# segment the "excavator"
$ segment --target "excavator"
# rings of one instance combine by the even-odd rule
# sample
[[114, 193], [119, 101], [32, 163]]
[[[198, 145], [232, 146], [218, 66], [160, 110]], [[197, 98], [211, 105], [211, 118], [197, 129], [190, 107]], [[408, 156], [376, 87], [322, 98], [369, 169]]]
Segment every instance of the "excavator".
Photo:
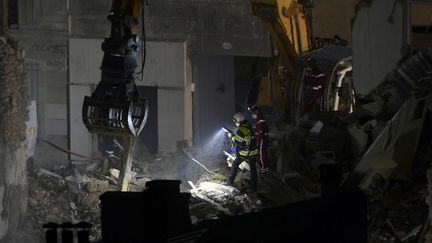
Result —
[[297, 125], [302, 115], [310, 110], [352, 112], [355, 101], [354, 96], [354, 88], [349, 77], [352, 69], [351, 57], [352, 53], [350, 48], [337, 46], [329, 46], [318, 49], [314, 48], [312, 21], [312, 0], [250, 0], [252, 14], [260, 18], [270, 35], [274, 46], [268, 75], [261, 80], [261, 86], [255, 101], [258, 105], [271, 105], [280, 113], [286, 115], [281, 119], [286, 119], [291, 123]]
[[[119, 182], [119, 189], [123, 191], [127, 190], [131, 161], [131, 156], [135, 140], [142, 130], [146, 122], [148, 113], [148, 103], [146, 99], [140, 95], [135, 82], [136, 76], [135, 70], [138, 66], [137, 61], [137, 56], [139, 48], [138, 27], [140, 14], [143, 20], [143, 0], [113, 0], [108, 18], [111, 23], [111, 29], [110, 36], [106, 37], [102, 44], [102, 49], [104, 53], [101, 68], [101, 79], [91, 96], [85, 96], [82, 109], [82, 120], [89, 132], [92, 133], [125, 137], [126, 145], [125, 154], [123, 157], [123, 169], [121, 170]], [[144, 58], [143, 60], [141, 69], [144, 67]]]

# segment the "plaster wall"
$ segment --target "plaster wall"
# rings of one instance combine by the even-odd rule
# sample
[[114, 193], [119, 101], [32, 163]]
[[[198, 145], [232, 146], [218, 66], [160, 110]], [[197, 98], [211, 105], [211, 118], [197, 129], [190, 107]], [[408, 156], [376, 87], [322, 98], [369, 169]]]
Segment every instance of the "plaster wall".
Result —
[[193, 68], [193, 79], [196, 86], [194, 94], [194, 117], [195, 143], [199, 146], [205, 146], [220, 129], [223, 124], [229, 127], [233, 125], [231, 118], [235, 112], [235, 104], [234, 57], [230, 56], [200, 55], [192, 56]]
[[400, 1], [374, 0], [370, 6], [365, 6], [359, 9], [355, 18], [353, 25], [353, 78], [356, 92], [361, 95], [367, 95], [380, 82], [384, 79], [385, 75], [395, 68], [398, 61], [402, 58], [403, 36], [403, 9]]
[[352, 41], [351, 34], [351, 20], [354, 16], [354, 10], [352, 1], [340, 0], [314, 0], [313, 17], [313, 31], [314, 37], [319, 38], [334, 38], [335, 35], [339, 36], [341, 39], [346, 40], [348, 45], [351, 46]]
[[[190, 50], [194, 53], [231, 55], [262, 56], [270, 56], [269, 37], [259, 18], [252, 16], [248, 0], [215, 0], [211, 1], [193, 0], [158, 0], [156, 1], [149, 1], [149, 5], [145, 7], [145, 16], [146, 38], [152, 40], [183, 40], [190, 44]], [[106, 18], [110, 5], [110, 1], [102, 0], [78, 0], [71, 6], [72, 24], [72, 35], [79, 37], [90, 37], [99, 38], [108, 34], [109, 28], [109, 23]]]

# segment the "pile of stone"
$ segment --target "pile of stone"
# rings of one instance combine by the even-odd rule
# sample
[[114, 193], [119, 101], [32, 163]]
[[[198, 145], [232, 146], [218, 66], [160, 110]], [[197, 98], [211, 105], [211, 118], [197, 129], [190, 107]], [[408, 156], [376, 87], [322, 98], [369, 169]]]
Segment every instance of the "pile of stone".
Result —
[[[110, 169], [106, 175], [95, 171], [81, 174], [69, 169], [64, 166], [61, 166], [54, 170], [39, 169], [32, 171], [28, 177], [29, 185], [29, 204], [28, 213], [29, 223], [26, 228], [28, 233], [43, 241], [44, 238], [42, 226], [50, 221], [59, 224], [68, 222], [74, 224], [84, 221], [92, 224], [90, 235], [90, 240], [94, 242], [101, 239], [100, 204], [99, 196], [107, 191], [113, 191], [117, 190], [117, 183], [119, 171], [115, 169]], [[131, 181], [129, 191], [141, 191], [145, 186], [145, 182], [150, 179], [146, 177], [136, 168], [133, 168]]]
[[313, 182], [307, 177], [303, 176], [298, 173], [294, 173], [283, 175], [279, 175], [273, 172], [269, 172], [264, 174], [259, 174], [258, 183], [258, 190], [255, 192], [248, 192], [250, 176], [248, 171], [240, 171], [238, 174], [234, 183], [236, 187], [226, 186], [220, 183], [227, 179], [220, 174], [213, 175], [203, 174], [196, 184], [189, 180], [190, 191], [192, 195], [191, 206], [191, 216], [193, 222], [214, 219], [260, 211], [265, 208], [270, 208], [282, 206], [292, 203], [320, 196], [319, 185]]
[[418, 186], [414, 187], [400, 181], [389, 184], [383, 192], [369, 197], [368, 216], [368, 225], [369, 229], [368, 242], [374, 243], [389, 242], [425, 242], [425, 237], [428, 227], [427, 221], [428, 219], [428, 209], [425, 200], [427, 194], [427, 190], [425, 186]]
[[190, 180], [189, 182], [191, 188], [190, 192], [195, 200], [192, 201], [191, 206], [191, 214], [193, 222], [212, 219], [221, 218], [228, 216], [239, 215], [247, 213], [259, 211], [262, 207], [261, 201], [254, 195], [246, 194], [242, 193], [236, 188], [219, 184], [214, 182], [206, 181], [202, 182], [196, 187]]
[[100, 239], [100, 207], [99, 196], [104, 192], [110, 190], [115, 190], [115, 185], [109, 183], [109, 180], [103, 180], [93, 177], [84, 176], [78, 177], [69, 176], [63, 177], [58, 174], [44, 170], [29, 177], [29, 201], [28, 216], [33, 225], [32, 230], [32, 234], [44, 239], [42, 225], [50, 222], [54, 222], [60, 224], [67, 222], [75, 224], [81, 221], [90, 222], [93, 226], [91, 231], [90, 240], [95, 241]]

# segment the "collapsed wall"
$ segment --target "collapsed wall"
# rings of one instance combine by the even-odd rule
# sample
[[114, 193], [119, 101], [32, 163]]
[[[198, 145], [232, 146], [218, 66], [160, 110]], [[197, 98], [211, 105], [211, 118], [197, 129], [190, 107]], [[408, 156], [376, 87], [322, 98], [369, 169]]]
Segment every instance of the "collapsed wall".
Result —
[[27, 197], [28, 193], [27, 189], [26, 168], [26, 125], [25, 125], [27, 110], [24, 76], [24, 54], [23, 50], [18, 42], [9, 36], [1, 34], [0, 39], [0, 242], [24, 242], [19, 237], [19, 230], [22, 226], [27, 208]]

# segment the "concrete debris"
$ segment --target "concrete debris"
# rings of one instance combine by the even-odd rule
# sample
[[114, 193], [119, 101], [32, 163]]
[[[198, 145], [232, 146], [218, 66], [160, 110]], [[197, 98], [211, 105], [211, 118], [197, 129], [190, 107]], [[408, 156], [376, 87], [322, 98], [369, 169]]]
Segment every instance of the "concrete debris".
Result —
[[41, 169], [40, 167], [39, 172], [38, 174], [40, 175], [44, 174], [45, 175], [54, 177], [62, 179], [60, 178], [62, 178], [61, 176], [57, 174], [42, 168]]
[[[39, 176], [35, 174], [29, 177], [29, 202], [28, 215], [29, 219], [26, 228], [29, 234], [34, 235], [38, 242], [44, 242], [44, 236], [41, 227], [44, 223], [53, 222], [59, 223], [68, 222], [77, 223], [81, 221], [86, 221], [93, 224], [90, 239], [93, 241], [100, 240], [100, 210], [98, 197], [103, 191], [95, 191], [90, 193], [86, 190], [81, 190], [83, 180], [68, 178], [49, 176]], [[114, 185], [108, 189], [115, 190]], [[90, 184], [93, 178], [89, 178]]]
[[[426, 234], [431, 217], [426, 218], [427, 207], [424, 201], [426, 193], [425, 186], [415, 174], [419, 158], [418, 148], [432, 146], [430, 136], [421, 136], [430, 133], [430, 129], [425, 129], [431, 122], [424, 117], [431, 114], [432, 94], [432, 48], [418, 54], [404, 63], [387, 77], [370, 95], [367, 102], [363, 100], [352, 114], [339, 118], [337, 114], [315, 113], [308, 114], [300, 122], [300, 128], [283, 129], [279, 131], [273, 131], [277, 136], [270, 153], [276, 156], [276, 172], [285, 176], [260, 177], [260, 187], [270, 191], [263, 198], [264, 205], [276, 205], [294, 201], [297, 198], [304, 198], [316, 191], [309, 179], [316, 181], [321, 175], [317, 169], [320, 165], [329, 163], [338, 164], [343, 168], [344, 180], [341, 189], [360, 187], [369, 198], [368, 219], [369, 234], [368, 242], [376, 243], [387, 242], [426, 242], [432, 242], [432, 233]], [[308, 171], [306, 180], [311, 186], [303, 196], [298, 192], [306, 188], [307, 182], [295, 187], [304, 173]], [[430, 167], [430, 159], [425, 159], [429, 153], [424, 149], [423, 158], [426, 168]], [[278, 177], [291, 186], [287, 187], [276, 186]], [[421, 63], [428, 64], [428, 72], [419, 69]], [[427, 203], [432, 206], [432, 196], [428, 196]], [[429, 172], [429, 184], [431, 184], [432, 172]], [[292, 198], [284, 198], [285, 195], [296, 195]], [[432, 195], [432, 186], [429, 186], [429, 194]]]
[[252, 199], [249, 195], [241, 193], [235, 188], [230, 186], [226, 186], [211, 182], [203, 182], [196, 186], [190, 181], [189, 182], [192, 188], [190, 191], [193, 197], [198, 198], [208, 203], [217, 210], [217, 214], [211, 214], [207, 213], [204, 218], [198, 218], [199, 212], [194, 212], [193, 207], [191, 214], [196, 216], [199, 220], [197, 221], [214, 218], [222, 215], [229, 216], [236, 215], [258, 211], [262, 205], [261, 201], [256, 198]]
[[[131, 177], [130, 183], [132, 187], [137, 186], [143, 188], [145, 187], [145, 183], [151, 179], [147, 177], [143, 175], [145, 174], [134, 172], [136, 171], [131, 171], [130, 175]], [[118, 180], [120, 173], [121, 172], [117, 169], [111, 168], [109, 171], [113, 179]], [[116, 181], [115, 183], [117, 183]]]
[[[385, 127], [380, 132], [378, 136], [368, 148], [354, 167], [351, 173], [345, 181], [343, 186], [348, 187], [357, 186], [361, 182], [367, 181], [365, 178], [370, 169], [380, 173], [386, 179], [393, 177], [410, 177], [412, 173], [412, 164], [414, 160], [425, 117], [424, 106], [427, 102], [426, 98], [419, 99], [413, 98], [408, 100], [396, 114], [387, 122]], [[367, 188], [368, 184], [362, 183], [361, 188]], [[417, 114], [413, 111], [420, 110]], [[432, 93], [429, 97], [430, 100], [432, 97]]]
[[316, 122], [314, 126], [309, 130], [310, 133], [315, 134], [319, 134], [323, 126], [323, 123], [321, 121], [317, 121], [319, 122]]
[[378, 115], [382, 111], [383, 103], [381, 99], [380, 99], [377, 101], [372, 102], [362, 105], [361, 108], [362, 108], [368, 112], [369, 114], [374, 116]]
[[[58, 166], [51, 170], [43, 169], [43, 168], [33, 171], [29, 171], [28, 181], [29, 179], [28, 219], [25, 228], [25, 232], [30, 235], [34, 235], [37, 242], [44, 242], [44, 236], [40, 226], [49, 222], [54, 222], [60, 224], [66, 222], [77, 223], [81, 221], [85, 221], [93, 224], [90, 234], [90, 241], [95, 242], [101, 239], [100, 208], [99, 196], [106, 191], [115, 191], [119, 173], [117, 169], [111, 169], [107, 175], [96, 173], [100, 169], [94, 164], [89, 165], [96, 167], [88, 171], [89, 164], [84, 163], [80, 164], [76, 164], [74, 169], [64, 166]], [[130, 191], [141, 191], [145, 187], [145, 183], [150, 180], [149, 176], [140, 169], [133, 167], [132, 172], [133, 179], [130, 186]], [[95, 163], [101, 167], [103, 163]]]
[[102, 162], [95, 162], [97, 163], [92, 163], [85, 168], [87, 172], [94, 172], [100, 168], [100, 163]]
[[375, 201], [370, 201], [368, 209], [369, 232], [368, 241], [372, 243], [397, 242], [425, 242], [420, 240], [424, 235], [420, 233], [426, 224], [427, 220], [424, 213], [427, 212], [427, 207], [424, 201], [425, 200], [426, 192], [424, 187], [412, 187], [405, 182], [399, 182], [394, 182], [381, 193], [374, 195]]
[[307, 133], [307, 131], [300, 127], [288, 126], [283, 129], [275, 129], [271, 130], [271, 136], [274, 140], [273, 145], [269, 148], [268, 153], [271, 157], [269, 161], [271, 162], [270, 167], [275, 169], [275, 171], [281, 174], [286, 173], [298, 171], [303, 172], [303, 160], [301, 152]]
[[395, 70], [388, 74], [383, 82], [379, 84], [377, 88], [372, 93], [382, 98], [384, 102], [382, 111], [388, 113], [390, 117], [399, 110], [408, 99], [414, 96], [419, 97], [432, 91], [431, 87], [432, 69], [432, 47], [421, 51], [404, 62]]
[[417, 236], [417, 235], [420, 231], [422, 229], [423, 225], [419, 225], [417, 226], [409, 232], [406, 236], [401, 239], [402, 242], [413, 237]]
[[199, 188], [205, 188], [206, 190], [213, 191], [220, 193], [230, 193], [230, 194], [235, 192], [238, 191], [236, 188], [229, 186], [222, 185], [217, 183], [209, 182], [201, 182]]
[[[249, 172], [239, 172], [234, 183], [236, 187], [226, 186], [220, 184], [225, 178], [203, 174], [196, 184], [189, 180], [190, 189], [189, 190], [193, 196], [191, 202], [191, 214], [198, 222], [205, 220], [223, 218], [227, 216], [243, 214], [262, 210], [264, 208], [269, 208], [283, 206], [289, 203], [295, 202], [319, 196], [319, 185], [312, 182], [309, 178], [302, 175], [298, 172], [285, 173], [284, 177], [270, 171], [264, 174], [259, 174], [258, 185], [258, 192], [248, 192], [249, 180]], [[225, 167], [224, 175], [229, 173], [227, 165], [222, 159], [220, 167]]]
[[432, 102], [432, 57], [432, 49], [428, 48], [417, 53], [400, 64], [398, 68], [389, 73], [386, 77], [362, 102], [359, 109], [345, 119], [351, 126], [348, 130], [353, 141], [354, 155], [351, 166], [353, 168], [343, 184], [345, 188], [359, 186], [366, 191], [371, 191], [370, 186], [374, 186], [374, 178], [378, 174], [386, 180], [410, 178], [414, 174], [413, 166], [424, 127], [427, 108]]
[[113, 178], [118, 179], [120, 174], [120, 170], [112, 168], [110, 169], [109, 170], [109, 171], [112, 177], [115, 177]]
[[356, 124], [352, 124], [352, 125], [348, 127], [348, 131], [351, 136], [353, 143], [353, 152], [356, 157], [364, 153], [367, 147], [367, 146], [371, 139], [370, 136], [367, 131], [368, 131], [365, 127], [365, 125], [360, 127]]
[[94, 178], [90, 178], [90, 179], [87, 184], [87, 188], [86, 186], [88, 192], [103, 192], [108, 190], [109, 188], [109, 181], [107, 180], [101, 180]]

